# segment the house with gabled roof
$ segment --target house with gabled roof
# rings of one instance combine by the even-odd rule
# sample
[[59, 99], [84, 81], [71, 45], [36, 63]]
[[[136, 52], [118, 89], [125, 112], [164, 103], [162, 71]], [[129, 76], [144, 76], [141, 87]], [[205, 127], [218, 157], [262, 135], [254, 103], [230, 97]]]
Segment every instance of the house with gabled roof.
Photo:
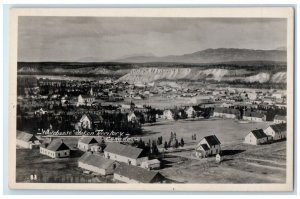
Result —
[[163, 118], [169, 120], [174, 120], [175, 114], [175, 112], [173, 110], [169, 109], [168, 110], [164, 110], [163, 113]]
[[265, 131], [266, 135], [270, 136], [274, 139], [272, 140], [278, 140], [285, 139], [286, 137], [286, 123], [280, 123], [276, 124], [273, 124], [266, 128]]
[[137, 118], [136, 114], [132, 111], [127, 115], [127, 118], [128, 122], [134, 122], [138, 119]]
[[108, 143], [107, 147], [104, 150], [104, 154], [105, 158], [115, 160], [121, 162], [128, 163], [126, 164], [138, 166], [142, 164], [141, 163], [149, 159], [148, 158], [144, 153], [144, 150], [139, 148], [128, 145], [125, 145], [117, 143]]
[[56, 139], [49, 142], [46, 141], [41, 144], [40, 149], [40, 153], [44, 155], [46, 155], [52, 158], [56, 158], [69, 157], [70, 155], [70, 151], [71, 151], [68, 145], [66, 145], [62, 139]]
[[162, 183], [165, 179], [159, 172], [147, 170], [140, 167], [129, 165], [122, 163], [115, 169], [114, 174], [114, 180], [127, 183]]
[[78, 167], [79, 167], [85, 170], [93, 172], [99, 174], [104, 175], [108, 175], [113, 174], [114, 171], [119, 164], [118, 162], [113, 160], [107, 159], [98, 154], [96, 154], [92, 152], [87, 152], [81, 156], [78, 160]]
[[40, 142], [37, 137], [32, 134], [21, 131], [17, 131], [17, 136], [16, 143], [18, 147], [30, 149], [37, 147], [40, 145]]
[[286, 116], [280, 115], [275, 115], [274, 119], [274, 123], [278, 124], [281, 123], [286, 123], [287, 119]]
[[245, 136], [244, 141], [244, 143], [254, 145], [258, 145], [268, 143], [271, 139], [271, 137], [267, 137], [269, 136], [262, 130], [264, 129], [256, 129], [251, 131]]
[[88, 114], [84, 114], [81, 118], [78, 124], [79, 128], [88, 130], [92, 130], [98, 127], [99, 127], [100, 124], [103, 123], [103, 119], [101, 115], [99, 115], [91, 113], [86, 113]]
[[201, 113], [201, 109], [200, 106], [190, 106], [186, 108], [185, 111], [187, 115], [188, 118], [196, 117], [197, 116], [200, 111]]
[[85, 136], [83, 137], [78, 140], [78, 144], [77, 146], [79, 150], [84, 151], [88, 151], [90, 150], [92, 146], [97, 145], [99, 145], [98, 141], [93, 137], [89, 136]]
[[209, 156], [214, 155], [221, 153], [221, 143], [218, 138], [214, 135], [210, 135], [201, 139], [199, 143], [197, 145], [195, 149], [196, 153], [196, 157], [200, 157], [201, 158]]

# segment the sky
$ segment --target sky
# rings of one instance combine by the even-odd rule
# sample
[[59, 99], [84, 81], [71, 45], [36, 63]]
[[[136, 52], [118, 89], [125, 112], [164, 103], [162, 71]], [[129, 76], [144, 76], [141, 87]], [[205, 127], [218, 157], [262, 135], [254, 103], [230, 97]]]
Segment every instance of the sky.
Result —
[[209, 48], [240, 48], [268, 50], [286, 46], [287, 37], [286, 28], [287, 24], [285, 19], [225, 18], [139, 18], [113, 17], [109, 18], [99, 17], [61, 17], [21, 16], [18, 22], [18, 61], [86, 61], [90, 60], [97, 61], [111, 61], [131, 56], [144, 55], [148, 56], [152, 55], [156, 56], [179, 55], [191, 53]]

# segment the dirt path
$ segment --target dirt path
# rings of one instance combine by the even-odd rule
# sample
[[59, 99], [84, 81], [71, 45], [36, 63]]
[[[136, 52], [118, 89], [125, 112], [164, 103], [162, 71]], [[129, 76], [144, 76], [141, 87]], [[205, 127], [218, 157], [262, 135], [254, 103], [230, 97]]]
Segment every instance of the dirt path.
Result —
[[269, 163], [274, 165], [283, 166], [285, 167], [287, 165], [284, 163], [285, 164], [281, 163], [280, 163], [276, 161], [264, 159], [250, 158], [246, 158], [242, 157], [244, 158], [239, 158], [241, 159], [253, 161], [264, 162], [265, 163]]
[[266, 165], [262, 165], [257, 163], [251, 162], [247, 162], [247, 164], [258, 167], [266, 168], [270, 169], [277, 170], [285, 171], [286, 169], [279, 167], [270, 166]]

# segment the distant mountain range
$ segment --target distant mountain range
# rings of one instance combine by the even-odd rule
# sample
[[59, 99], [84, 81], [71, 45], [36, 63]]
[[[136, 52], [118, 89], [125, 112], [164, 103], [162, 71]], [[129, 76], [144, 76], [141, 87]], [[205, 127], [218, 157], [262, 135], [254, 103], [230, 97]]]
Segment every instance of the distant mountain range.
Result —
[[134, 56], [123, 58], [117, 60], [113, 60], [114, 62], [135, 63], [163, 62], [188, 63], [219, 63], [223, 62], [246, 61], [267, 61], [286, 62], [287, 53], [285, 47], [281, 47], [273, 50], [258, 50], [246, 49], [228, 48], [208, 49], [188, 54], [180, 55], [173, 55], [161, 57], [153, 56]]

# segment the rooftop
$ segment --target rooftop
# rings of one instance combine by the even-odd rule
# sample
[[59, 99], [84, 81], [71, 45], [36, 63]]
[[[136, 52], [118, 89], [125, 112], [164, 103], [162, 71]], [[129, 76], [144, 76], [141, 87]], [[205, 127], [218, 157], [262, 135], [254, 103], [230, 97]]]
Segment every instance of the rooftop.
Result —
[[129, 178], [144, 183], [149, 183], [153, 182], [153, 179], [158, 176], [161, 178], [163, 178], [163, 177], [159, 172], [151, 171], [144, 169], [140, 167], [129, 165], [122, 163], [120, 163], [120, 164], [115, 171], [115, 173]]
[[211, 136], [207, 136], [202, 139], [206, 139], [207, 143], [211, 146], [216, 145], [222, 144], [221, 143], [215, 135], [209, 135]]
[[253, 130], [251, 131], [254, 136], [258, 139], [264, 138], [267, 137], [267, 136], [262, 129], [255, 129], [257, 130]]
[[138, 148], [127, 145], [125, 145], [117, 143], [108, 143], [108, 145], [105, 149], [104, 151], [111, 153], [118, 154], [122, 156], [123, 156], [136, 159], [142, 156], [143, 152], [143, 149]]
[[78, 161], [79, 162], [81, 162], [85, 164], [92, 165], [92, 166], [105, 169], [110, 167], [115, 161], [108, 159], [105, 158], [100, 156], [101, 155], [94, 154], [90, 152], [87, 152], [81, 156]]
[[33, 134], [28, 133], [21, 131], [17, 131], [17, 139], [20, 140], [26, 141], [26, 142], [38, 140]]
[[269, 126], [275, 131], [273, 132], [277, 133], [286, 131], [286, 124], [285, 123], [282, 123], [278, 124], [274, 124]]

